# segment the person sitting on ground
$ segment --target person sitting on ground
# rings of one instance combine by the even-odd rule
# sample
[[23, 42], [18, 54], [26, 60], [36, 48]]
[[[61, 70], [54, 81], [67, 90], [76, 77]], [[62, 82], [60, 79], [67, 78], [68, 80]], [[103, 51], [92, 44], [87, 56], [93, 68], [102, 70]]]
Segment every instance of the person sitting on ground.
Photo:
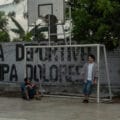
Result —
[[38, 86], [37, 85], [32, 83], [27, 77], [26, 79], [25, 77], [24, 82], [21, 86], [22, 98], [27, 100], [34, 99], [32, 98], [40, 99], [41, 95], [40, 97], [40, 91], [39, 93]]

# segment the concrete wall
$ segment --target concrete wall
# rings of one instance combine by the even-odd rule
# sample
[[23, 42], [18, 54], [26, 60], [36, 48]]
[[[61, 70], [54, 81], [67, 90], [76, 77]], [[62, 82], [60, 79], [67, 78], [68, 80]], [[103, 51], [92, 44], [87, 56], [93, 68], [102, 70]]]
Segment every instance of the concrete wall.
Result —
[[[73, 49], [68, 48], [64, 48], [40, 49], [28, 49], [26, 53], [26, 62], [25, 59], [25, 54], [24, 43], [2, 43], [4, 44], [0, 44], [0, 81], [7, 82], [22, 82], [25, 76], [25, 74], [32, 80], [36, 81], [36, 82], [40, 81], [44, 83], [53, 83], [57, 84], [58, 83], [62, 83], [74, 81], [79, 81], [80, 79], [80, 71], [82, 67], [82, 65], [84, 61], [83, 57], [85, 56], [81, 57], [81, 50], [79, 47], [78, 49], [72, 48]], [[80, 51], [75, 53], [75, 50]], [[27, 72], [26, 74], [26, 70], [27, 68]]]
[[[88, 49], [75, 48], [69, 49], [71, 48], [63, 48], [53, 49], [55, 48], [49, 49], [28, 49], [26, 53], [26, 61], [25, 58], [25, 52], [24, 45], [30, 45], [34, 44], [32, 43], [27, 44], [19, 42], [21, 43], [0, 43], [0, 84], [7, 83], [11, 85], [11, 83], [14, 83], [13, 88], [16, 84], [16, 86], [23, 81], [26, 73], [28, 77], [35, 82], [40, 82], [45, 85], [47, 85], [47, 87], [45, 87], [48, 92], [51, 88], [52, 90], [53, 91], [57, 90], [60, 91], [66, 91], [65, 86], [65, 85], [69, 85], [71, 86], [67, 89], [67, 91], [71, 91], [73, 90], [69, 88], [73, 88], [75, 92], [81, 91], [77, 89], [81, 86], [77, 85], [82, 82], [80, 78], [80, 72], [83, 65], [86, 61], [88, 53], [94, 53], [95, 56], [96, 54], [96, 49], [92, 49], [91, 51], [88, 47]], [[110, 73], [110, 77], [112, 85], [116, 84], [120, 84], [120, 49], [116, 49], [116, 50], [109, 52], [107, 52], [109, 68]], [[106, 78], [104, 62], [104, 59], [101, 53], [101, 59], [100, 57], [101, 63], [101, 83], [107, 83]], [[61, 84], [63, 86], [60, 88], [65, 88], [61, 90], [59, 90]], [[49, 86], [54, 86], [55, 90]], [[25, 68], [26, 70], [27, 68], [27, 74], [26, 72]], [[10, 87], [9, 91], [12, 88]]]
[[107, 52], [108, 60], [109, 70], [110, 74], [110, 78], [113, 84], [120, 84], [120, 48], [119, 48], [117, 49], [116, 49], [110, 52]]

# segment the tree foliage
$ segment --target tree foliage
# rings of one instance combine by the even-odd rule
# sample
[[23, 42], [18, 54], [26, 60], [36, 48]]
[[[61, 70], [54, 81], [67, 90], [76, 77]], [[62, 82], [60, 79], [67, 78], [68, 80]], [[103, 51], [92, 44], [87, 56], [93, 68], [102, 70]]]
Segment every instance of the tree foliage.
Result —
[[17, 28], [15, 28], [11, 29], [11, 31], [19, 35], [20, 39], [21, 39], [25, 36], [25, 32], [23, 28], [19, 23], [17, 20], [16, 21], [14, 17], [10, 17], [13, 22]]
[[20, 3], [20, 2], [24, 0], [14, 0], [13, 2], [16, 4]]
[[28, 32], [26, 32], [22, 26], [20, 24], [14, 17], [10, 16], [9, 16], [13, 22], [15, 24], [16, 28], [12, 28], [11, 31], [20, 36], [18, 37], [20, 38], [16, 38], [12, 41], [25, 41], [30, 42], [32, 40], [40, 41], [40, 40], [45, 38], [44, 34], [42, 32], [46, 31], [46, 28], [45, 27], [39, 28], [39, 25], [37, 25], [34, 27]]
[[45, 35], [41, 32], [45, 32], [48, 31], [48, 27], [39, 27], [42, 25], [39, 24], [37, 25], [30, 30], [30, 32], [32, 35], [33, 36], [33, 40], [36, 41], [40, 42], [40, 41], [45, 39]]
[[0, 31], [0, 42], [9, 42], [10, 40], [10, 38], [8, 33], [4, 31]]
[[9, 16], [13, 22], [15, 24], [16, 28], [13, 28], [10, 30], [19, 36], [19, 38], [15, 38], [12, 40], [16, 42], [17, 41], [25, 41], [30, 42], [32, 37], [32, 34], [30, 32], [26, 32], [22, 26], [20, 24], [15, 18], [14, 16]]
[[9, 42], [10, 40], [10, 39], [7, 28], [8, 21], [6, 17], [4, 12], [0, 12], [0, 42]]
[[74, 5], [72, 9], [73, 26], [73, 35], [74, 39], [78, 41], [80, 43], [96, 43], [105, 44], [108, 49], [112, 49], [117, 47], [120, 43], [119, 40], [120, 42], [120, 1], [116, 0], [74, 0]]
[[6, 22], [8, 21], [6, 17], [5, 18], [5, 13], [4, 12], [0, 12], [0, 29], [4, 31], [5, 29], [6, 31], [6, 27], [8, 23]]

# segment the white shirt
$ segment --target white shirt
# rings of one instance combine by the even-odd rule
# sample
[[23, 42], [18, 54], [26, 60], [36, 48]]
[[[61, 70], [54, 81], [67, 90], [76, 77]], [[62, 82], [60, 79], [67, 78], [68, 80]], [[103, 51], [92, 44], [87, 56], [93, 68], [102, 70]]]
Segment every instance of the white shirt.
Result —
[[94, 63], [89, 63], [88, 66], [88, 73], [87, 80], [92, 80], [92, 71]]

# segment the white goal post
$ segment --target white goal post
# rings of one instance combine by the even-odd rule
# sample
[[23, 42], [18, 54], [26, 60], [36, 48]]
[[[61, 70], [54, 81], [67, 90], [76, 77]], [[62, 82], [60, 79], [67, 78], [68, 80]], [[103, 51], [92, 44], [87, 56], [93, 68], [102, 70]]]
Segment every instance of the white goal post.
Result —
[[[101, 87], [101, 81], [106, 82], [108, 90], [108, 96], [109, 96], [108, 100], [112, 100], [111, 86], [110, 81], [108, 65], [107, 59], [106, 50], [105, 46], [101, 44], [84, 44], [78, 45], [58, 45], [54, 46], [40, 45], [42, 46], [36, 45], [26, 45], [25, 48], [24, 52], [25, 56], [25, 73], [24, 77], [30, 77], [33, 72], [34, 76], [33, 78], [33, 76], [30, 78], [35, 79], [39, 76], [38, 81], [42, 84], [44, 80], [43, 79], [51, 84], [52, 83], [56, 84], [55, 85], [60, 83], [61, 84], [62, 79], [67, 79], [68, 78], [69, 83], [70, 81], [69, 80], [73, 81], [75, 80], [79, 81], [79, 73], [81, 68], [80, 68], [85, 62], [85, 60], [89, 53], [90, 54], [94, 54], [96, 58], [96, 61], [98, 65], [98, 74], [97, 89], [96, 93], [97, 103], [100, 103], [101, 99], [100, 93]], [[35, 67], [31, 67], [32, 72], [27, 69], [30, 65]], [[39, 65], [39, 72], [36, 70]], [[45, 75], [49, 78], [50, 76], [50, 80], [45, 77]], [[64, 84], [65, 83], [66, 85], [66, 80], [64, 80], [63, 83]], [[48, 70], [49, 66], [51, 70], [51, 71]], [[67, 76], [70, 73], [71, 76]], [[64, 69], [61, 67], [64, 66]], [[77, 73], [77, 74], [75, 73], [76, 71]], [[42, 81], [40, 80], [41, 78], [42, 80]], [[68, 65], [67, 67], [65, 66]], [[69, 66], [69, 71], [68, 69]], [[50, 75], [52, 74], [53, 76]], [[45, 68], [46, 66], [46, 70]]]

